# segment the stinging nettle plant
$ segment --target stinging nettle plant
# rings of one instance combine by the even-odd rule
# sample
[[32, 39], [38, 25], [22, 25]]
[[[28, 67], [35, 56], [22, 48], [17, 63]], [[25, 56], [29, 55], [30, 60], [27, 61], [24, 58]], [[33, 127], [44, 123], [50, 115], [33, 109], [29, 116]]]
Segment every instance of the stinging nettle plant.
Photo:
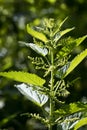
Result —
[[[32, 64], [34, 64], [36, 68], [40, 73], [41, 68], [42, 69], [44, 73], [43, 78], [39, 77], [38, 75], [26, 72], [21, 71], [19, 72], [15, 71], [7, 72], [0, 72], [0, 76], [6, 77], [16, 81], [22, 82], [21, 84], [17, 85], [15, 85], [18, 90], [30, 100], [43, 110], [43, 114], [42, 115], [34, 113], [25, 113], [23, 114], [41, 121], [42, 122], [47, 126], [49, 130], [53, 130], [53, 126], [57, 124], [57, 130], [58, 130], [60, 124], [65, 123], [70, 122], [68, 123], [74, 122], [73, 124], [69, 124], [67, 128], [65, 126], [63, 130], [73, 129], [72, 128], [75, 130], [79, 128], [83, 125], [87, 124], [87, 118], [85, 117], [80, 120], [80, 118], [76, 116], [72, 116], [75, 114], [81, 112], [87, 112], [87, 104], [82, 103], [78, 102], [67, 104], [63, 101], [60, 100], [60, 97], [65, 97], [69, 95], [70, 93], [67, 89], [69, 86], [69, 84], [65, 82], [65, 79], [73, 70], [87, 55], [87, 49], [86, 49], [75, 57], [74, 59], [70, 61], [71, 53], [74, 49], [82, 43], [87, 37], [87, 35], [84, 36], [76, 39], [74, 39], [71, 37], [65, 37], [65, 33], [66, 34], [74, 29], [75, 28], [70, 28], [63, 30], [61, 29], [63, 24], [68, 19], [66, 18], [59, 24], [58, 21], [53, 20], [55, 19], [45, 19], [39, 27], [32, 28], [28, 23], [27, 26], [27, 31], [34, 39], [34, 43], [30, 43], [20, 42], [20, 43], [25, 45], [40, 55], [41, 56], [34, 57], [28, 56], [29, 60], [31, 60]], [[58, 107], [59, 106], [60, 107], [56, 109], [55, 105], [56, 103]], [[49, 81], [47, 80], [45, 79], [49, 79]]]

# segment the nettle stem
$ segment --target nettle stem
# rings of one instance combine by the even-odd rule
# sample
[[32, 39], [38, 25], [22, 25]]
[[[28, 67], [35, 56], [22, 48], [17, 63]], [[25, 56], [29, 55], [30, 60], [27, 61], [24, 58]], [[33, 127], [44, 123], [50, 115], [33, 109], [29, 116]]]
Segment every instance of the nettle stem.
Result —
[[[54, 55], [53, 50], [52, 48], [50, 54], [51, 52], [51, 67], [52, 65], [51, 74], [51, 79], [50, 83], [51, 83], [50, 87], [50, 91], [52, 95], [54, 84]], [[49, 112], [50, 116], [50, 119], [49, 130], [52, 130], [52, 122], [51, 124], [53, 117], [53, 108], [54, 110], [53, 106], [54, 108], [52, 96], [50, 99], [50, 114]]]

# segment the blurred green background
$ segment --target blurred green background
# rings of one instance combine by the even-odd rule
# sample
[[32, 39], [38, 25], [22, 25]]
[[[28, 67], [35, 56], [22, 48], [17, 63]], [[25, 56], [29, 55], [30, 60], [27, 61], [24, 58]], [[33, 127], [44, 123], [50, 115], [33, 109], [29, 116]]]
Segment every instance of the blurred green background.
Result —
[[[62, 21], [65, 17], [69, 17], [64, 26], [67, 28], [68, 27], [76, 27], [75, 30], [70, 33], [71, 36], [75, 38], [82, 36], [87, 34], [87, 0], [0, 0], [0, 71], [8, 71], [15, 70], [20, 71], [22, 70], [30, 72], [36, 73], [36, 71], [26, 56], [34, 54], [34, 52], [28, 48], [19, 44], [18, 41], [32, 42], [32, 37], [27, 34], [26, 29], [26, 23], [30, 23], [35, 26], [39, 24], [40, 20], [46, 17], [49, 18], [53, 18], [58, 19]], [[30, 118], [28, 118], [24, 116], [20, 116], [21, 113], [28, 112], [35, 112], [37, 113], [41, 111], [41, 110], [29, 101], [23, 96], [22, 96], [14, 86], [17, 82], [12, 81], [8, 79], [2, 78], [0, 76], [0, 128], [5, 130], [46, 130], [45, 125], [44, 127], [41, 123], [34, 120]], [[74, 85], [69, 88], [71, 94], [65, 99], [67, 103], [77, 101], [83, 101], [87, 102], [87, 58], [85, 58], [80, 64], [66, 79], [70, 81], [75, 79], [76, 78], [81, 77], [74, 84]], [[87, 40], [86, 40], [73, 52], [73, 56], [77, 55], [79, 53], [86, 48], [87, 48]]]

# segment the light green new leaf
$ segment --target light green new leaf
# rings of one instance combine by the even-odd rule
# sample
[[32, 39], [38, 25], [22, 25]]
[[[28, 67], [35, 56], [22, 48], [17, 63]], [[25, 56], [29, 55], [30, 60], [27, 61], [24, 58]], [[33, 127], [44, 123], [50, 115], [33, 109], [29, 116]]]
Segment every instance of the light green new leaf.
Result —
[[0, 76], [1, 76], [12, 79], [13, 80], [26, 83], [29, 84], [31, 84], [37, 86], [43, 86], [43, 85], [45, 82], [45, 80], [34, 74], [29, 73], [25, 72], [18, 71], [20, 72], [14, 71], [10, 71], [12, 72], [0, 72]]
[[87, 55], [87, 49], [85, 49], [85, 50], [74, 58], [71, 62], [69, 67], [66, 71], [66, 73], [64, 77], [65, 77], [78, 65]]
[[[41, 93], [33, 88], [33, 86], [22, 83], [23, 84], [17, 85], [16, 84], [16, 88], [25, 96], [31, 101], [40, 107], [44, 105], [48, 100], [48, 96], [44, 94]], [[37, 86], [36, 85], [36, 87], [37, 87]]]
[[76, 44], [76, 46], [79, 46], [87, 37], [87, 35], [84, 36], [79, 38], [78, 38], [74, 41]]
[[46, 43], [47, 41], [48, 43], [48, 40], [46, 36], [44, 34], [34, 30], [28, 25], [30, 24], [27, 24], [27, 32], [34, 37]]
[[64, 23], [65, 23], [68, 18], [67, 16], [61, 23], [60, 22], [59, 29], [60, 29]]
[[74, 28], [69, 28], [59, 32], [55, 34], [55, 36], [54, 41], [57, 42], [62, 36], [71, 31], [75, 28], [73, 27]]
[[62, 26], [68, 18], [67, 16], [61, 23], [57, 25], [55, 32], [54, 30], [54, 36], [58, 31], [59, 33], [59, 29], [60, 30]]
[[79, 122], [75, 125], [74, 130], [77, 130], [81, 127], [85, 125], [87, 125], [87, 117], [85, 118], [84, 118], [78, 121]]
[[60, 35], [62, 36], [71, 31], [75, 29], [74, 26], [73, 28], [69, 28], [62, 31], [60, 31]]

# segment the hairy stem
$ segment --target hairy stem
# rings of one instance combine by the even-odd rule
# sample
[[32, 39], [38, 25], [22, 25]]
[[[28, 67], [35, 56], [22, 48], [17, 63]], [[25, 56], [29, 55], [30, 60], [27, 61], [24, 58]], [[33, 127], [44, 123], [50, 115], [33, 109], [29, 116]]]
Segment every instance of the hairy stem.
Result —
[[[54, 57], [53, 50], [51, 50], [51, 63], [52, 67], [51, 72], [51, 80], [50, 91], [52, 95], [54, 83]], [[52, 130], [52, 123], [51, 123], [53, 116], [53, 100], [54, 99], [50, 98], [50, 121], [49, 130]]]

